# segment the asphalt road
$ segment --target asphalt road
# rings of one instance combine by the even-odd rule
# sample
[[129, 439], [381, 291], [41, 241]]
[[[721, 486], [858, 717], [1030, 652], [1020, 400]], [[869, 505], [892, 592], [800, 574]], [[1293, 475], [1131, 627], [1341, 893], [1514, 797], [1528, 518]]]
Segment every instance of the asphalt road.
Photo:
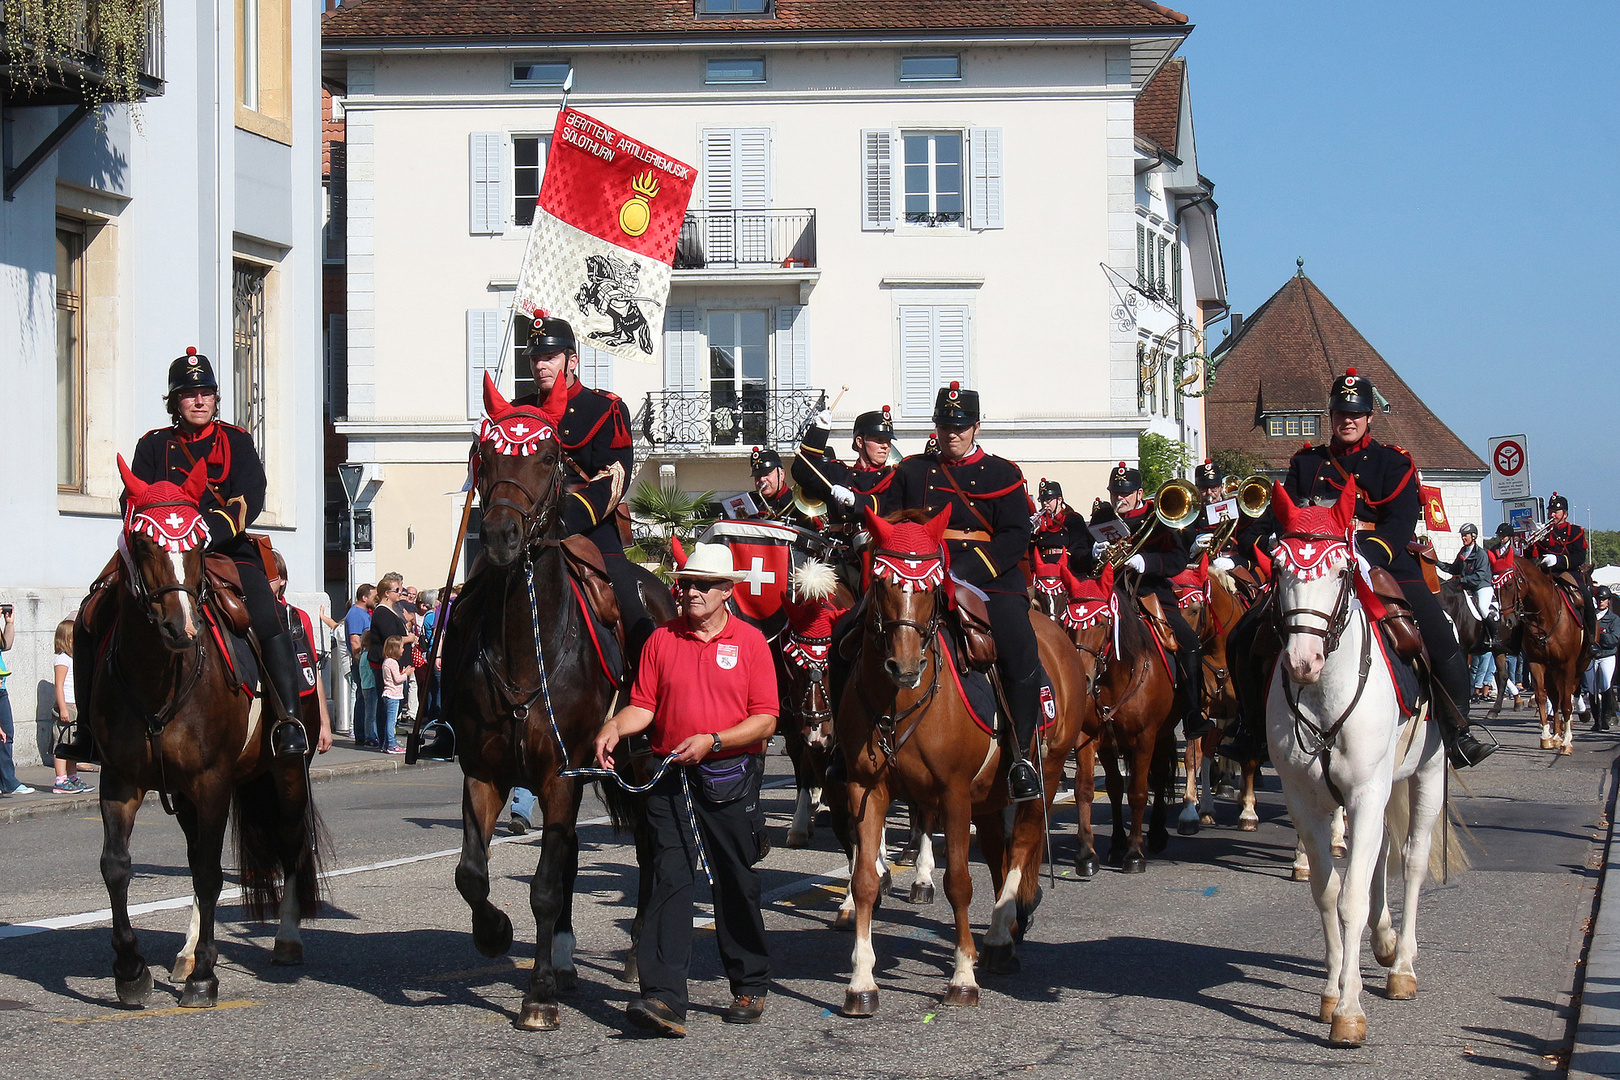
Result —
[[[634, 989], [619, 982], [635, 879], [633, 856], [601, 824], [586, 827], [576, 912], [581, 986], [566, 999], [561, 1031], [534, 1034], [512, 1028], [534, 944], [526, 881], [538, 855], [536, 836], [499, 843], [491, 859], [495, 901], [513, 916], [518, 938], [511, 957], [488, 961], [472, 947], [467, 911], [451, 881], [459, 835], [459, 772], [452, 765], [331, 781], [315, 788], [334, 841], [326, 866], [346, 870], [404, 858], [414, 861], [332, 876], [326, 913], [306, 926], [304, 967], [270, 966], [271, 925], [240, 922], [240, 909], [222, 910], [219, 1009], [179, 1011], [164, 969], [184, 939], [185, 906], [148, 911], [134, 920], [159, 986], [146, 1010], [122, 1010], [113, 995], [107, 922], [92, 918], [108, 901], [99, 880], [99, 817], [67, 814], [0, 825], [6, 882], [0, 888], [0, 1065], [10, 1077], [467, 1077], [532, 1075], [539, 1068], [587, 1078], [653, 1075], [982, 1077], [1005, 1073], [1120, 1077], [1513, 1076], [1554, 1067], [1567, 1030], [1567, 1006], [1596, 874], [1596, 841], [1618, 739], [1580, 733], [1572, 759], [1535, 751], [1535, 729], [1522, 717], [1498, 728], [1509, 747], [1453, 785], [1475, 869], [1424, 893], [1416, 1001], [1385, 1001], [1381, 970], [1363, 947], [1369, 1041], [1361, 1050], [1330, 1050], [1315, 1016], [1323, 975], [1320, 924], [1305, 885], [1290, 881], [1293, 838], [1269, 773], [1258, 833], [1237, 832], [1235, 803], [1220, 803], [1222, 825], [1172, 843], [1143, 876], [1107, 871], [1088, 884], [1063, 874], [1048, 890], [1015, 976], [985, 976], [978, 1009], [947, 1009], [938, 1003], [951, 967], [947, 902], [912, 908], [900, 899], [911, 871], [899, 870], [876, 937], [882, 997], [878, 1017], [863, 1022], [839, 1017], [852, 939], [828, 928], [842, 890], [835, 842], [824, 827], [808, 851], [782, 849], [792, 790], [767, 793], [777, 847], [762, 866], [776, 977], [764, 1024], [749, 1028], [720, 1023], [729, 997], [708, 932], [699, 935], [687, 1040], [650, 1041], [623, 1025], [622, 1010]], [[148, 803], [135, 830], [133, 904], [188, 896], [180, 829]], [[1074, 854], [1072, 807], [1058, 815], [1058, 869]], [[980, 933], [989, 916], [988, 877], [976, 866], [973, 918]], [[22, 923], [83, 914], [64, 928], [20, 933]], [[773, 756], [770, 771], [780, 780], [787, 762]]]

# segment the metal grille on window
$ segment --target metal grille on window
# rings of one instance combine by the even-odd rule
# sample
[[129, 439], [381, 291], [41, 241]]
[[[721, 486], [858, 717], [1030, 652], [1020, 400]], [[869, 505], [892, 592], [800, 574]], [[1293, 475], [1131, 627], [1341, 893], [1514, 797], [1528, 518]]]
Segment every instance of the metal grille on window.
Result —
[[266, 456], [266, 356], [264, 287], [267, 269], [237, 261], [233, 276], [233, 358], [235, 422], [250, 433], [262, 459]]

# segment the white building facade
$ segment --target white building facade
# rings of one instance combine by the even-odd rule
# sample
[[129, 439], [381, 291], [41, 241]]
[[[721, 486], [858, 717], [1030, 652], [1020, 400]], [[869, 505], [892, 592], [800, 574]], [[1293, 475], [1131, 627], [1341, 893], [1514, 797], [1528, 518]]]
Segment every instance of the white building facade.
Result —
[[[255, 529], [269, 533], [287, 560], [295, 593], [319, 591], [322, 505], [319, 301], [319, 130], [318, 31], [314, 9], [285, 0], [239, 0], [212, 6], [151, 3], [144, 104], [100, 106], [75, 127], [74, 83], [4, 89], [7, 189], [0, 210], [0, 291], [15, 320], [0, 321], [0, 422], [8, 449], [0, 498], [0, 601], [17, 607], [16, 647], [5, 654], [21, 765], [49, 758], [53, 632], [114, 552], [122, 488], [114, 455], [129, 456], [142, 433], [169, 423], [163, 401], [169, 362], [192, 345], [212, 359], [221, 383], [221, 416], [253, 431], [269, 473], [268, 503]], [[37, 167], [20, 174], [37, 148]]]
[[[1134, 101], [1191, 30], [1182, 17], [1145, 3], [1055, 5], [1044, 29], [1009, 28], [1004, 7], [966, 2], [956, 29], [908, 28], [900, 4], [841, 11], [783, 0], [752, 18], [709, 13], [717, 0], [698, 0], [691, 21], [672, 30], [625, 7], [622, 27], [536, 28], [513, 7], [510, 33], [499, 33], [501, 3], [472, 20], [455, 4], [368, 0], [325, 17], [325, 78], [341, 90], [346, 127], [347, 413], [335, 425], [364, 472], [375, 547], [357, 557], [357, 582], [396, 569], [423, 586], [442, 581], [459, 517], [469, 435], [483, 371], [500, 368], [505, 390], [522, 392], [524, 321], [508, 332], [511, 298], [565, 76], [572, 74], [570, 105], [701, 169], [679, 248], [659, 368], [585, 353], [584, 380], [624, 398], [636, 422], [638, 482], [671, 480], [684, 491], [747, 489], [750, 448], [770, 444], [786, 454], [821, 401], [834, 401], [836, 446], [857, 412], [891, 404], [902, 451], [923, 449], [936, 388], [954, 379], [981, 392], [984, 446], [1021, 463], [1028, 478], [1057, 477], [1077, 504], [1103, 489], [1109, 464], [1137, 458], [1137, 435], [1152, 427], [1182, 440], [1202, 429], [1195, 401], [1147, 405], [1137, 347], [1150, 315], [1139, 286], [1139, 205], [1159, 214], [1176, 242], [1187, 310], [1220, 305], [1220, 280], [1194, 281], [1193, 267], [1220, 263], [1196, 248], [1215, 236], [1178, 227], [1185, 160], [1152, 155], [1135, 133]], [[1081, 10], [1112, 18], [1083, 24]]]

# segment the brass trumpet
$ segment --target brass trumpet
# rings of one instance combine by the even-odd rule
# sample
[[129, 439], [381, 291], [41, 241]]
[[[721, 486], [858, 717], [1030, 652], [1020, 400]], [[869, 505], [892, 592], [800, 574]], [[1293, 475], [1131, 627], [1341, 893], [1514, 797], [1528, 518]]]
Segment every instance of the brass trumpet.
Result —
[[1154, 521], [1144, 526], [1138, 535], [1128, 541], [1120, 541], [1110, 544], [1105, 556], [1110, 565], [1117, 569], [1140, 552], [1149, 539], [1157, 535], [1160, 529], [1180, 530], [1191, 524], [1198, 516], [1202, 508], [1201, 499], [1195, 487], [1184, 479], [1170, 479], [1154, 495]]
[[1272, 496], [1271, 482], [1263, 475], [1253, 474], [1239, 482], [1230, 479], [1223, 485], [1222, 498], [1237, 497], [1240, 517], [1224, 523], [1216, 530], [1206, 550], [1214, 554], [1220, 552], [1231, 539], [1243, 517], [1257, 518], [1263, 515], [1267, 509]]

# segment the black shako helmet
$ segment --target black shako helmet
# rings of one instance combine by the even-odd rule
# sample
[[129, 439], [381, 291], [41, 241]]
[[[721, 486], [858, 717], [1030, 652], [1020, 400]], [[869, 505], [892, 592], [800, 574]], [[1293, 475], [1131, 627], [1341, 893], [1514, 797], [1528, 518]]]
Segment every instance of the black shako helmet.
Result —
[[1567, 498], [1559, 494], [1555, 491], [1548, 501], [1547, 506], [1549, 513], [1555, 511], [1564, 511], [1566, 514], [1569, 510], [1569, 503]]
[[1043, 503], [1049, 500], [1063, 500], [1063, 494], [1061, 485], [1058, 481], [1041, 478], [1038, 490], [1038, 501]]
[[547, 317], [535, 321], [530, 331], [528, 342], [528, 350], [531, 356], [560, 351], [577, 354], [577, 345], [574, 332], [570, 324], [564, 319]]
[[958, 381], [952, 381], [948, 386], [940, 389], [937, 394], [932, 420], [936, 427], [961, 428], [972, 426], [980, 421], [979, 395], [976, 391], [962, 388]]
[[182, 391], [198, 389], [218, 389], [218, 382], [209, 358], [198, 353], [196, 347], [187, 347], [186, 354], [172, 361], [168, 373], [168, 396], [172, 397]]
[[1223, 478], [1217, 466], [1209, 459], [1205, 459], [1195, 470], [1195, 483], [1199, 488], [1204, 489], [1221, 487], [1223, 483]]
[[1353, 414], [1371, 414], [1377, 409], [1373, 384], [1369, 378], [1359, 375], [1356, 368], [1347, 368], [1345, 375], [1335, 379], [1330, 388], [1328, 406], [1329, 411]]
[[771, 448], [761, 448], [756, 446], [752, 450], [750, 460], [751, 476], [757, 478], [768, 474], [774, 470], [783, 467], [783, 462], [778, 452]]
[[1108, 484], [1108, 490], [1111, 494], [1124, 496], [1140, 490], [1142, 486], [1141, 472], [1137, 469], [1128, 467], [1122, 460], [1111, 472]]
[[894, 431], [890, 407], [886, 405], [879, 410], [871, 410], [859, 414], [854, 422], [853, 435], [859, 437], [871, 437], [893, 439]]

